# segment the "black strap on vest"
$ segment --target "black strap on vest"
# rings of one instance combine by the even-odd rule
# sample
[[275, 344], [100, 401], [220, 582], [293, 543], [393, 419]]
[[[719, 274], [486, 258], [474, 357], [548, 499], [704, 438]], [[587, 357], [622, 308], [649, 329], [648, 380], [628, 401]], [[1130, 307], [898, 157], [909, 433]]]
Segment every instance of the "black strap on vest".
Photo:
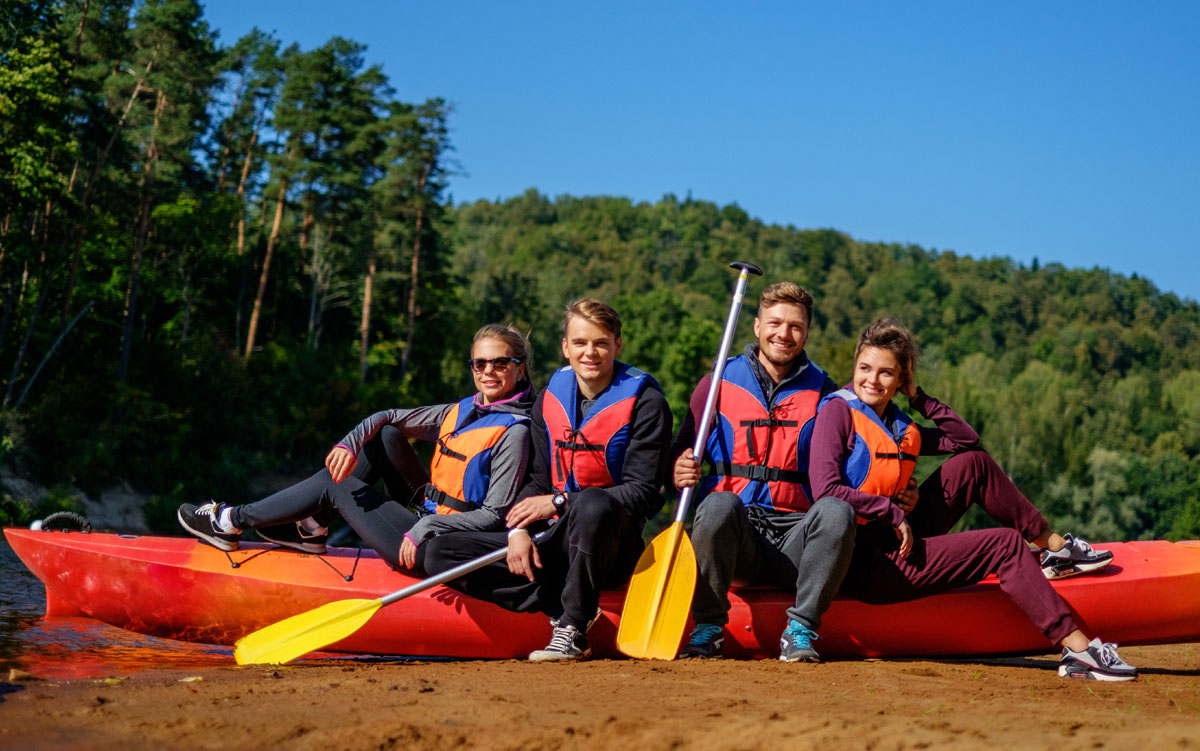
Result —
[[425, 496], [440, 506], [444, 506], [460, 512], [465, 512], [474, 510], [478, 507], [452, 496], [437, 488], [430, 483], [426, 485]]
[[794, 420], [783, 420], [772, 418], [763, 419], [743, 420], [739, 422], [740, 426], [746, 428], [746, 440], [750, 458], [757, 458], [752, 431], [754, 427], [766, 427], [770, 428], [779, 427], [796, 427], [799, 423]]
[[898, 459], [902, 461], [910, 461], [917, 462], [918, 456], [903, 452], [897, 453], [891, 453], [877, 452], [875, 454], [875, 458], [884, 459]]
[[[572, 451], [603, 451], [606, 447], [602, 444], [594, 444], [583, 442], [577, 442], [573, 440], [582, 433], [578, 430], [569, 430], [565, 432], [567, 440], [555, 439], [554, 444], [556, 448]], [[555, 457], [559, 484], [564, 487], [567, 480], [563, 465], [561, 452], [555, 451]], [[573, 455], [572, 457], [572, 469], [573, 467]]]
[[756, 481], [769, 482], [789, 482], [803, 485], [808, 483], [808, 473], [758, 465], [733, 464], [726, 462], [718, 462], [713, 465], [714, 474], [721, 476], [741, 477]]
[[466, 455], [454, 451], [448, 447], [446, 445], [440, 437], [437, 441], [438, 449], [440, 453], [461, 461], [465, 461], [467, 459]]

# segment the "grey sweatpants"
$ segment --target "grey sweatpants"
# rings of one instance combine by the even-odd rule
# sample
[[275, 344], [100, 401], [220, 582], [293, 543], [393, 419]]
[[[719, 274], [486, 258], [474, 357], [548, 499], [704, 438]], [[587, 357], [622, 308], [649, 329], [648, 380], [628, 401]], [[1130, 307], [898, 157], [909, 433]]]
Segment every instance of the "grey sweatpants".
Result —
[[699, 571], [691, 613], [696, 623], [724, 625], [728, 622], [730, 584], [769, 584], [796, 592], [795, 604], [786, 611], [789, 617], [815, 631], [843, 580], [852, 557], [856, 528], [854, 511], [847, 503], [833, 498], [822, 498], [806, 512], [773, 512], [756, 509], [753, 519], [739, 496], [731, 492], [717, 492], [706, 497], [698, 506], [691, 536]]

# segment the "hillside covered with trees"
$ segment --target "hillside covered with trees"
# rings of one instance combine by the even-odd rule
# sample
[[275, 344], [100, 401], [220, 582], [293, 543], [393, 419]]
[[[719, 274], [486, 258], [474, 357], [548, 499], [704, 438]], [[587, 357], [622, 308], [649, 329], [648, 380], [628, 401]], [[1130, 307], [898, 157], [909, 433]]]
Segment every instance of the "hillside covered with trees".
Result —
[[[1099, 540], [1200, 536], [1200, 304], [1161, 293], [1145, 279], [1054, 265], [1023, 267], [1005, 259], [980, 260], [918, 247], [859, 242], [838, 231], [765, 225], [740, 208], [669, 195], [650, 205], [616, 197], [547, 197], [533, 190], [504, 201], [451, 205], [444, 189], [457, 167], [449, 134], [453, 109], [443, 101], [403, 102], [360, 44], [337, 38], [308, 51], [256, 31], [222, 49], [193, 0], [35, 0], [6, 7], [0, 43], [0, 457], [10, 470], [50, 484], [96, 490], [124, 479], [152, 497], [148, 516], [168, 529], [177, 503], [210, 497], [247, 502], [252, 481], [269, 474], [309, 472], [349, 426], [374, 409], [454, 399], [471, 383], [464, 362], [470, 335], [484, 321], [514, 322], [531, 333], [540, 384], [558, 363], [559, 313], [569, 299], [586, 294], [612, 301], [626, 323], [624, 358], [658, 376], [678, 417], [695, 382], [712, 364], [734, 277], [725, 265], [736, 258], [763, 266], [767, 281], [792, 278], [813, 291], [817, 301], [809, 352], [839, 380], [848, 379], [856, 334], [884, 311], [910, 325], [923, 347], [920, 382], [974, 423], [992, 454], [1057, 525]], [[35, 511], [19, 498], [0, 502], [0, 521], [15, 521]], [[737, 346], [751, 338], [747, 312]]]

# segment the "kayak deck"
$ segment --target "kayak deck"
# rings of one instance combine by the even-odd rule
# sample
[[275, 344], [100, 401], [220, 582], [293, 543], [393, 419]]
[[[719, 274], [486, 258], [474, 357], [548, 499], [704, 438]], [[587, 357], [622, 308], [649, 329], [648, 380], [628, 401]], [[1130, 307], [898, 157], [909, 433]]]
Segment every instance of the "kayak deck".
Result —
[[[372, 551], [334, 547], [324, 556], [298, 554], [260, 543], [243, 543], [240, 550], [227, 554], [189, 538], [8, 529], [4, 531], [15, 553], [47, 587], [47, 615], [82, 614], [131, 631], [172, 639], [227, 645], [257, 629], [331, 601], [354, 598], [375, 599], [417, 581], [393, 570]], [[825, 616], [818, 648], [825, 657], [950, 656], [1045, 653], [1055, 649], [989, 578], [978, 584], [906, 603], [875, 606], [839, 597]], [[1114, 552], [1115, 562], [1097, 573], [1053, 582], [1087, 632], [1124, 645], [1200, 641], [1200, 543], [1152, 541], [1096, 545]], [[548, 643], [550, 627], [544, 615], [513, 613], [439, 585], [379, 611], [366, 626], [328, 650], [352, 653], [475, 658], [520, 658]], [[734, 589], [724, 651], [727, 657], [774, 658], [792, 594], [773, 588]], [[602, 616], [588, 636], [595, 656], [618, 657], [615, 642], [625, 591], [617, 590], [602, 593]]]

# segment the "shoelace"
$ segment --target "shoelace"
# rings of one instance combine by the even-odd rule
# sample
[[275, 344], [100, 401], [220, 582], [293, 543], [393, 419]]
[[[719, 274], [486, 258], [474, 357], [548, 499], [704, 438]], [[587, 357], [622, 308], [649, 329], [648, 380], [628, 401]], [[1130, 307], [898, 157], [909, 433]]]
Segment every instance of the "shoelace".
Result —
[[1100, 652], [1103, 663], [1107, 666], [1114, 667], [1127, 665], [1119, 656], [1117, 652], [1117, 644], [1113, 643], [1103, 643]]
[[1095, 552], [1093, 547], [1086, 541], [1078, 538], [1072, 537], [1071, 540], [1071, 546], [1084, 555], [1093, 555]]
[[218, 502], [211, 501], [210, 502], [201, 506], [196, 509], [196, 514], [198, 515], [210, 517], [215, 522], [217, 519], [217, 513], [219, 506]]
[[578, 633], [578, 629], [570, 625], [555, 627], [551, 640], [545, 651], [567, 653], [573, 645], [575, 637]]
[[787, 628], [784, 633], [790, 638], [795, 646], [802, 649], [806, 649], [811, 647], [813, 641], [819, 638], [816, 633], [793, 621]]
[[694, 629], [688, 644], [691, 646], [702, 646], [707, 644], [718, 636], [721, 631], [721, 627], [711, 624], [700, 624]]

